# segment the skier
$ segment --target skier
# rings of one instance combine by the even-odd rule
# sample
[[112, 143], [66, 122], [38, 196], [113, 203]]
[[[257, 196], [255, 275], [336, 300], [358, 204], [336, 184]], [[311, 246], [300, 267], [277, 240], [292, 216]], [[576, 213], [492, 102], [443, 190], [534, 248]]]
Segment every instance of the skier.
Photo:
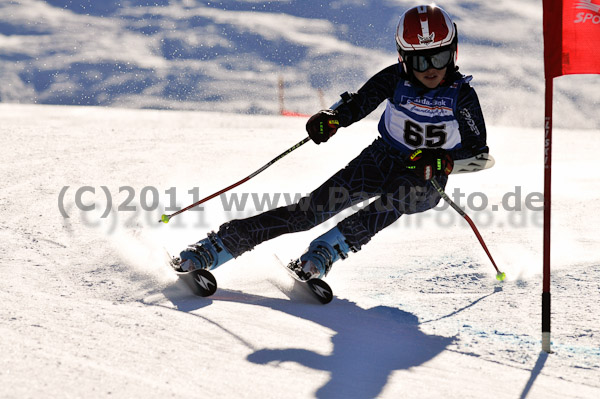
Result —
[[306, 128], [311, 139], [317, 144], [324, 143], [336, 133], [339, 127], [346, 127], [368, 115], [387, 99], [387, 104], [378, 125], [380, 136], [345, 167], [296, 204], [267, 211], [249, 218], [229, 221], [200, 241], [181, 252], [175, 264], [182, 271], [213, 269], [266, 241], [284, 234], [308, 230], [349, 207], [365, 200], [365, 194], [376, 199], [366, 207], [344, 219], [329, 231], [312, 241], [304, 254], [288, 266], [303, 280], [323, 278], [337, 260], [347, 258], [349, 253], [359, 251], [375, 234], [395, 221], [402, 215], [430, 210], [439, 202], [440, 196], [428, 180], [434, 178], [444, 188], [455, 161], [466, 160], [487, 152], [485, 123], [477, 95], [469, 83], [472, 78], [457, 72], [457, 28], [446, 11], [434, 5], [412, 7], [400, 16], [395, 35], [399, 61], [375, 74], [355, 93], [344, 93], [334, 109], [321, 110], [308, 120]]

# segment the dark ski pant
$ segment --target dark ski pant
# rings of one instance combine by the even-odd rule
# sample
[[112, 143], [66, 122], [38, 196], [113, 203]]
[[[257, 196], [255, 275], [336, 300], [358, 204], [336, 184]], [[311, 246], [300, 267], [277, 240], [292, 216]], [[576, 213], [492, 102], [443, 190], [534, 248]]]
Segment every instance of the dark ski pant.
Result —
[[[225, 246], [233, 256], [237, 257], [261, 243], [287, 233], [305, 231], [322, 223], [347, 208], [372, 198], [377, 198], [360, 210], [341, 221], [337, 226], [352, 250], [357, 251], [377, 233], [397, 220], [401, 215], [422, 212], [435, 207], [441, 198], [433, 186], [405, 168], [402, 155], [379, 138], [366, 148], [344, 168], [336, 173], [318, 188], [295, 204], [270, 210], [252, 217], [231, 221], [222, 225], [218, 232]], [[441, 177], [437, 180], [443, 187], [447, 183], [447, 177]]]

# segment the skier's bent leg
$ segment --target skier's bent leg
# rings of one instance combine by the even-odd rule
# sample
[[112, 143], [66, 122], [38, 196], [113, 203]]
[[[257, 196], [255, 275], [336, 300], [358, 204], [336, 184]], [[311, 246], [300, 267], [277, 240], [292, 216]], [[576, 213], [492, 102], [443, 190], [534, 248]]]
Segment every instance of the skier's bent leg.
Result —
[[298, 203], [291, 205], [270, 210], [249, 218], [230, 221], [222, 225], [217, 234], [222, 240], [224, 245], [235, 258], [265, 241], [273, 239], [283, 234], [306, 231], [324, 222], [346, 208], [364, 199], [364, 197], [353, 196], [349, 195], [341, 199], [331, 195], [332, 192], [347, 191], [347, 189], [334, 186], [327, 182], [307, 197], [303, 197]]
[[[217, 233], [209, 233], [208, 237], [190, 246], [180, 254], [181, 262], [181, 269], [185, 271], [197, 269], [213, 269], [232, 259], [238, 257], [263, 242], [277, 237], [283, 234], [308, 230], [331, 216], [329, 215], [324, 216], [314, 211], [318, 206], [311, 197], [305, 197], [297, 204], [274, 209], [249, 218], [233, 220], [221, 225]], [[302, 204], [302, 200], [306, 201], [308, 208]]]
[[350, 251], [357, 252], [377, 233], [390, 225], [404, 214], [420, 212], [433, 208], [439, 201], [439, 195], [431, 188], [426, 185], [419, 184], [412, 175], [397, 178], [395, 193], [382, 196], [358, 212], [341, 221], [336, 227], [311, 242], [308, 249], [297, 261], [293, 262], [291, 266], [302, 279], [321, 278], [326, 275], [337, 260], [347, 258]]

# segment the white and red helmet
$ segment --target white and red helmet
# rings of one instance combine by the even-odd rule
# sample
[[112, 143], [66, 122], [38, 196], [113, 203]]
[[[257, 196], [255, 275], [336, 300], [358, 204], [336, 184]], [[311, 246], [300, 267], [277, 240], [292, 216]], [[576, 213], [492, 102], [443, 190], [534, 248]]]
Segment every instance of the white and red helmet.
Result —
[[[428, 66], [440, 69], [455, 63], [456, 57], [457, 43], [458, 39], [456, 26], [446, 11], [435, 5], [424, 5], [411, 8], [401, 15], [397, 26], [395, 38], [400, 59], [409, 70], [420, 70]], [[419, 61], [414, 57], [421, 56]]]

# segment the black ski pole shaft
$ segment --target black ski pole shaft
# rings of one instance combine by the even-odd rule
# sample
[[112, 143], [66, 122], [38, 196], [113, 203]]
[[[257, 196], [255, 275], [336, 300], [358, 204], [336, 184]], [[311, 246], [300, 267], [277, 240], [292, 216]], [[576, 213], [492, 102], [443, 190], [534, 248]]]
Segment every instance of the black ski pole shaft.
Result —
[[465, 219], [472, 229], [491, 262], [497, 272], [496, 279], [500, 281], [503, 281], [505, 277], [505, 273], [500, 271], [497, 266], [481, 235], [478, 230], [474, 223], [471, 219], [446, 193], [436, 180], [432, 178], [430, 181], [433, 186], [444, 200]]
[[159, 222], [168, 223], [171, 218], [188, 210], [205, 202], [230, 190], [242, 184], [256, 176], [290, 153], [306, 143], [311, 140], [309, 136], [288, 149], [254, 172], [248, 176], [237, 182], [225, 188], [202, 199], [170, 215], [163, 214]]

